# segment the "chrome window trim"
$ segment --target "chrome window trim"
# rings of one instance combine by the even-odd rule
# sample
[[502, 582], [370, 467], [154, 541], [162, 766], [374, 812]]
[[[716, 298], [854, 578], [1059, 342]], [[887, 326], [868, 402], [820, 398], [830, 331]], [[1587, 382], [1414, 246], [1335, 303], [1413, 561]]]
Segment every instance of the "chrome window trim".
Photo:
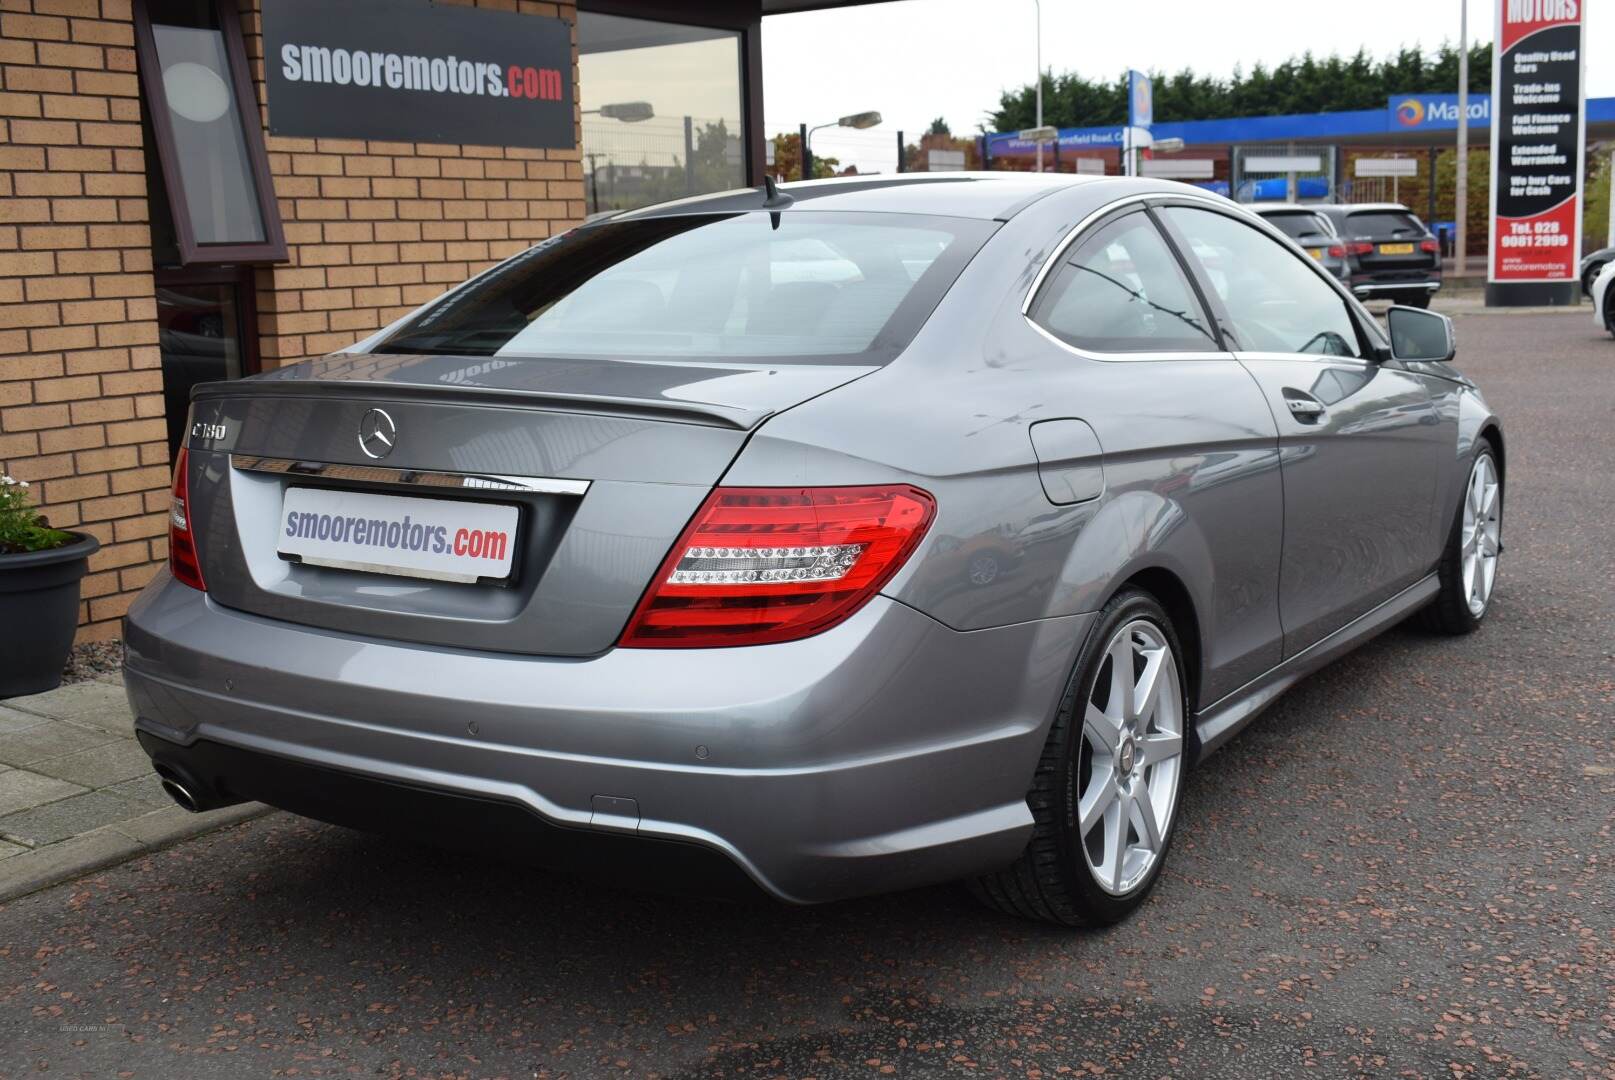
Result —
[[1230, 354], [1240, 361], [1276, 361], [1293, 362], [1298, 360], [1335, 365], [1347, 370], [1364, 371], [1381, 366], [1381, 363], [1370, 358], [1345, 356], [1333, 354], [1273, 351], [1269, 350], [1237, 350]]
[[1151, 362], [1212, 359], [1231, 360], [1234, 354], [1220, 349], [1191, 352], [1111, 352], [1083, 349], [1061, 339], [1037, 323], [1030, 315], [1030, 311], [1045, 281], [1062, 260], [1066, 251], [1100, 220], [1111, 216], [1123, 208], [1135, 204], [1145, 208], [1154, 201], [1165, 199], [1181, 199], [1213, 206], [1219, 198], [1171, 192], [1151, 191], [1124, 196], [1107, 203], [1086, 215], [1073, 226], [1045, 260], [1030, 285], [1021, 305], [1021, 314], [1028, 326], [1051, 343], [1079, 357], [1102, 362]]
[[315, 477], [362, 483], [391, 484], [441, 489], [548, 494], [584, 495], [591, 485], [590, 481], [576, 479], [401, 469], [376, 466], [318, 462], [232, 453], [230, 463], [234, 470], [277, 474], [295, 477]]

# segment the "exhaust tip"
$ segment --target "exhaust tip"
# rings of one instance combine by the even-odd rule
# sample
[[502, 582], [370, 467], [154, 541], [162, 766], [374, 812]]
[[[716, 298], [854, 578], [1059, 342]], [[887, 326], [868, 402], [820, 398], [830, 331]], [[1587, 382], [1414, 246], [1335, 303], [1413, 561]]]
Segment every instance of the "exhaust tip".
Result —
[[161, 781], [161, 787], [177, 805], [191, 813], [199, 813], [201, 808], [196, 799], [184, 785], [173, 779], [165, 777]]

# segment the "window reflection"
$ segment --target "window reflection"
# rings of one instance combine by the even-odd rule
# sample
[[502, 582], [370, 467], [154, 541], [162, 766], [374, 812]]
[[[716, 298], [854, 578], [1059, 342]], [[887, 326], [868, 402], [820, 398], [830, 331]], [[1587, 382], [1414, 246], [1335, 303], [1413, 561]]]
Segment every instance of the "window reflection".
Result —
[[578, 21], [583, 166], [587, 212], [633, 208], [687, 195], [730, 189], [744, 184], [745, 164], [739, 32], [582, 12]]
[[192, 387], [200, 383], [238, 378], [243, 375], [239, 315], [234, 284], [195, 284], [158, 287], [156, 297], [166, 416], [171, 454], [182, 443]]
[[197, 244], [258, 243], [266, 239], [248, 153], [234, 94], [223, 34], [218, 30], [153, 23], [153, 31], [189, 218]]

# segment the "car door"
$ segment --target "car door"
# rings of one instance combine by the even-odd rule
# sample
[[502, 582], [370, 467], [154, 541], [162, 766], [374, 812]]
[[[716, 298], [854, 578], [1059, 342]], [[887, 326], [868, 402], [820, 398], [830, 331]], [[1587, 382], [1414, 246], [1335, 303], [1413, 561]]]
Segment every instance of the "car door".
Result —
[[1235, 214], [1201, 206], [1175, 205], [1159, 210], [1203, 282], [1227, 342], [1264, 392], [1279, 431], [1284, 499], [1284, 528], [1278, 598], [1287, 657], [1303, 650], [1419, 579], [1431, 569], [1430, 520], [1440, 470], [1443, 425], [1423, 380], [1392, 361], [1375, 359], [1350, 304], [1317, 270], [1285, 244]]
[[[1043, 461], [1040, 431], [1078, 442], [1084, 432], [1102, 448], [1104, 507], [1083, 532], [1083, 544], [1110, 552], [1148, 549], [1183, 576], [1203, 621], [1201, 700], [1212, 702], [1275, 666], [1283, 654], [1277, 590], [1282, 528], [1282, 494], [1274, 425], [1260, 390], [1218, 338], [1200, 294], [1150, 212], [1132, 204], [1082, 231], [1051, 267], [1025, 314], [1035, 328], [1076, 357], [1057, 365], [1065, 374], [1043, 382], [1027, 413], [1041, 421], [1030, 429]], [[1068, 485], [1065, 476], [1044, 476], [1045, 486]]]

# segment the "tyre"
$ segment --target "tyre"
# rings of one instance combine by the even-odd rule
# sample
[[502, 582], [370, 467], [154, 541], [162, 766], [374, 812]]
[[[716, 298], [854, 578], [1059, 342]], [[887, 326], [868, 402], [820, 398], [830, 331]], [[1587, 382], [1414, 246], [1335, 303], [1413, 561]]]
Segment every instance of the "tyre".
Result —
[[1185, 735], [1188, 713], [1181, 648], [1169, 617], [1152, 595], [1129, 588], [1112, 599], [1100, 613], [1082, 651], [1041, 755], [1028, 798], [1035, 822], [1028, 846], [1014, 865], [975, 880], [972, 891], [989, 906], [1009, 914], [1071, 927], [1108, 925], [1122, 919], [1139, 906], [1157, 880], [1171, 844], [1186, 766]]
[[1486, 615], [1494, 589], [1501, 550], [1501, 521], [1504, 491], [1493, 448], [1483, 440], [1474, 458], [1462, 498], [1439, 568], [1439, 593], [1422, 614], [1426, 627], [1437, 632], [1456, 635], [1467, 634], [1478, 628]]
[[1615, 336], [1615, 284], [1606, 287], [1604, 299], [1604, 321], [1606, 328], [1611, 334]]

